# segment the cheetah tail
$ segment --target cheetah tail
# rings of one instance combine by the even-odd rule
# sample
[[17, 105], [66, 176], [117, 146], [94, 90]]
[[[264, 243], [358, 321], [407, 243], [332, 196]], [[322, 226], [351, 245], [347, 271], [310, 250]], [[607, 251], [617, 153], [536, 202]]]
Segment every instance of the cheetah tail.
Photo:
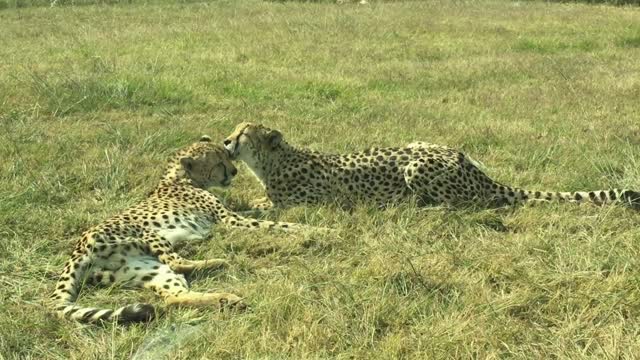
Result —
[[121, 307], [115, 310], [109, 309], [103, 309], [88, 307], [84, 307], [72, 304], [61, 304], [55, 309], [59, 316], [85, 323], [90, 323], [111, 322], [115, 321], [121, 324], [136, 322], [149, 322], [155, 318], [155, 310], [153, 306], [149, 304], [134, 304]]
[[640, 192], [626, 189], [617, 189], [590, 191], [566, 192], [553, 192], [531, 191], [506, 187], [502, 186], [497, 189], [495, 197], [504, 199], [510, 204], [521, 202], [542, 201], [553, 201], [581, 203], [587, 202], [600, 205], [619, 203], [634, 209], [640, 210]]
[[55, 312], [62, 318], [67, 318], [82, 322], [91, 323], [116, 321], [120, 323], [151, 321], [155, 316], [155, 312], [153, 306], [149, 304], [137, 304], [129, 305], [113, 310], [79, 306], [74, 304], [77, 298], [81, 280], [85, 271], [89, 264], [90, 254], [71, 259], [64, 268], [52, 297]]

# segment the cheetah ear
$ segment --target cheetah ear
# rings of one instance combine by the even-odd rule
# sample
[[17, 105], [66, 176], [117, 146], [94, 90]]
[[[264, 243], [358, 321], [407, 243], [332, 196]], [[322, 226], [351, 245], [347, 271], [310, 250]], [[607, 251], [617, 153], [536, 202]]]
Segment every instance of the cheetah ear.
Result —
[[202, 135], [199, 141], [202, 142], [211, 142], [212, 140], [210, 136], [206, 135]]
[[184, 157], [180, 159], [180, 162], [183, 167], [187, 172], [191, 172], [193, 170], [194, 162], [195, 162], [193, 158], [189, 157]]
[[279, 131], [275, 130], [271, 130], [267, 135], [268, 139], [268, 143], [271, 148], [274, 148], [280, 144], [282, 140], [282, 135]]
[[[219, 151], [214, 150], [210, 150], [205, 153], [205, 158], [209, 159], [214, 157], [220, 153]], [[223, 154], [227, 154], [227, 151], [224, 151]]]

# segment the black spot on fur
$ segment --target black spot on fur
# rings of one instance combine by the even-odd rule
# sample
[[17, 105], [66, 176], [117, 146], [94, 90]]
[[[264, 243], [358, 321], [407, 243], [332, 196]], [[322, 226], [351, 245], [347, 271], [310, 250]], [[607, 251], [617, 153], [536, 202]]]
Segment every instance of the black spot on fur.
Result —
[[87, 312], [82, 316], [82, 320], [88, 320], [100, 310], [98, 309], [93, 309]]
[[74, 307], [76, 308], [72, 308], [69, 312], [66, 313], [67, 316], [70, 316], [81, 308], [77, 307]]
[[636, 207], [640, 205], [640, 192], [638, 192], [630, 190], [625, 190], [620, 194], [620, 198], [626, 203], [630, 205], [632, 205]]
[[121, 323], [136, 322], [149, 322], [155, 318], [155, 310], [153, 306], [149, 304], [139, 304], [135, 305], [130, 305], [124, 308], [119, 317], [118, 320]]
[[111, 315], [112, 315], [113, 311], [114, 310], [109, 310], [100, 316], [98, 320], [108, 320]]

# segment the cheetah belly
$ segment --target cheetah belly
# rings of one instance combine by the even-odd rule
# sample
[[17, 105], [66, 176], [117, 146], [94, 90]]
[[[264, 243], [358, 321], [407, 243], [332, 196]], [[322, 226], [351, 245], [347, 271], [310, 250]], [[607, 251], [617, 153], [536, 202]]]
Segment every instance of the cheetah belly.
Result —
[[166, 239], [172, 244], [182, 241], [189, 240], [198, 240], [204, 238], [208, 232], [203, 233], [199, 231], [195, 231], [192, 229], [177, 228], [175, 229], [165, 229], [157, 231], [159, 235]]
[[182, 241], [199, 240], [205, 238], [210, 234], [213, 223], [209, 221], [190, 219], [182, 223], [178, 223], [174, 229], [164, 228], [157, 231], [158, 235], [166, 239], [173, 245]]

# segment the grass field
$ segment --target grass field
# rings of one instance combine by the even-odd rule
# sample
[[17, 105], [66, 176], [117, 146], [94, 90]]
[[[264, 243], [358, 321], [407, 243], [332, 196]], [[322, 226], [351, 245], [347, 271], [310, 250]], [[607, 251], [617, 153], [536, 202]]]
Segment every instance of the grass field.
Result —
[[[364, 204], [351, 213], [328, 207], [295, 208], [265, 215], [269, 218], [337, 228], [338, 235], [244, 232], [217, 227], [211, 239], [182, 247], [181, 253], [191, 258], [225, 257], [233, 264], [227, 271], [191, 277], [193, 289], [219, 289], [244, 295], [253, 308], [242, 315], [190, 309], [172, 309], [148, 326], [84, 326], [55, 318], [43, 306], [74, 243], [83, 230], [141, 199], [155, 184], [169, 154], [203, 134], [222, 140], [238, 122], [250, 120], [280, 129], [292, 143], [328, 152], [345, 152], [376, 145], [402, 145], [416, 139], [458, 147], [480, 162], [495, 180], [529, 189], [576, 190], [616, 187], [640, 189], [640, 8], [500, 1], [438, 1], [371, 3], [365, 6], [228, 0], [203, 3], [166, 3], [9, 8], [0, 13], [0, 358], [105, 359], [136, 358], [206, 359], [401, 358], [635, 358], [640, 352], [640, 214], [624, 208], [556, 205], [514, 209], [421, 209], [408, 205], [381, 211]], [[143, 300], [162, 305], [150, 292], [114, 288], [85, 290], [78, 299], [81, 304], [112, 306]], [[263, 191], [244, 167], [230, 189], [212, 190], [240, 209]]]

